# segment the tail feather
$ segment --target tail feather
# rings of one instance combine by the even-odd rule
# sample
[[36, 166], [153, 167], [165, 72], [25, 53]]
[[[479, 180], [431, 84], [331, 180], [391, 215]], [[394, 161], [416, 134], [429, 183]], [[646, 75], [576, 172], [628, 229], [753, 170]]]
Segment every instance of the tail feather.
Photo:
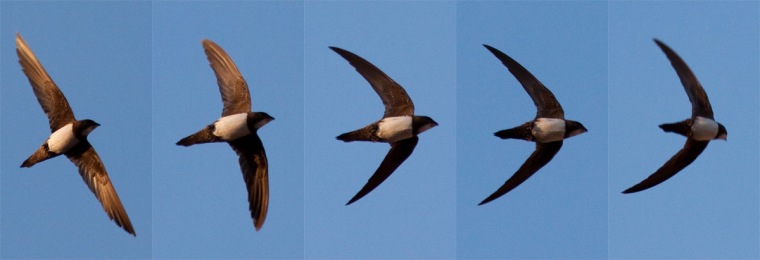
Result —
[[493, 134], [496, 136], [502, 139], [508, 139], [510, 138], [517, 139], [517, 129], [513, 128], [511, 129], [501, 130]]
[[379, 139], [376, 135], [377, 128], [377, 124], [371, 124], [360, 129], [350, 132], [342, 134], [336, 137], [336, 139], [346, 142], [359, 141], [371, 141], [375, 142], [379, 140]]
[[199, 131], [178, 141], [176, 144], [187, 147], [195, 144], [204, 143], [218, 142], [223, 141], [217, 137], [213, 135], [213, 131], [212, 126], [214, 125], [210, 125]]
[[533, 123], [529, 122], [516, 127], [496, 132], [494, 135], [502, 139], [515, 139], [532, 140], [531, 129]]
[[47, 143], [46, 143], [41, 146], [28, 158], [24, 161], [20, 167], [24, 168], [25, 167], [27, 168], [45, 160], [55, 157], [57, 154], [49, 152], [48, 150]]
[[681, 135], [686, 136], [688, 137], [690, 130], [691, 122], [688, 121], [691, 119], [687, 119], [687, 120], [679, 122], [674, 123], [662, 124], [658, 126], [663, 130], [663, 131], [677, 133]]

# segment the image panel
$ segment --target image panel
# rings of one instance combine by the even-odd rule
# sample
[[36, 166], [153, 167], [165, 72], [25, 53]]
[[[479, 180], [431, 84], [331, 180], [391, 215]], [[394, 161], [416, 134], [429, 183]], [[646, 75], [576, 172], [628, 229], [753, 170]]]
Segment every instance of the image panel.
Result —
[[[207, 1], [185, 2], [158, 1], [153, 3], [153, 142], [154, 242], [154, 256], [158, 258], [303, 258], [303, 119], [303, 3], [296, 1]], [[217, 131], [202, 132], [208, 125], [214, 125]], [[176, 144], [183, 138], [183, 145], [201, 142], [188, 147]], [[202, 135], [185, 139], [198, 131]], [[209, 57], [216, 61], [211, 67]], [[214, 133], [219, 139], [209, 138]], [[209, 144], [202, 142], [219, 141]]]
[[[456, 96], [456, 38], [455, 2], [395, 2], [307, 1], [305, 8], [305, 101], [306, 114], [305, 131], [305, 257], [310, 258], [387, 258], [456, 258]], [[366, 129], [353, 134], [341, 135], [361, 128]], [[366, 78], [376, 85], [374, 90]]]
[[[457, 257], [463, 259], [485, 259], [568, 258], [591, 259], [606, 258], [607, 254], [607, 78], [607, 3], [600, 1], [462, 1], [457, 6]], [[501, 131], [517, 127], [514, 131]]]
[[[760, 239], [758, 223], [760, 199], [758, 156], [758, 108], [759, 36], [759, 2], [717, 1], [693, 1], [618, 2], [610, 2], [609, 64], [610, 94], [609, 257], [614, 258], [758, 258]], [[725, 126], [728, 141], [721, 140], [720, 129], [718, 123]], [[674, 124], [688, 119], [696, 125]]]
[[[0, 258], [150, 258], [152, 246], [151, 139], [151, 4], [147, 2], [117, 1], [103, 2], [3, 1], [0, 5], [0, 92], [0, 135], [2, 139], [0, 162], [0, 234]], [[42, 109], [49, 111], [50, 121]]]

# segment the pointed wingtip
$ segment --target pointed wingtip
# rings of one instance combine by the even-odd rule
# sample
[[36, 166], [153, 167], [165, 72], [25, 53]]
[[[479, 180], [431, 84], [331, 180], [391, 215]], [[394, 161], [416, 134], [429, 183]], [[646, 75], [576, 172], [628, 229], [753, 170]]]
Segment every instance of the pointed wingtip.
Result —
[[629, 194], [641, 191], [646, 189], [641, 189], [636, 186], [634, 186], [627, 189], [620, 193], [625, 194]]
[[489, 50], [492, 54], [496, 55], [498, 51], [499, 53], [500, 51], [493, 47], [489, 45], [485, 44], [483, 44], [484, 47]]
[[368, 194], [371, 190], [370, 191], [366, 191], [363, 189], [367, 187], [365, 186], [346, 203], [346, 206], [350, 205], [359, 200]]
[[356, 197], [360, 194], [358, 194], [356, 195], [345, 204], [345, 206], [348, 206], [359, 200], [362, 197]]
[[344, 49], [337, 47], [333, 46], [329, 46], [327, 47], [335, 52], [340, 54], [341, 52], [345, 51]]
[[131, 223], [128, 222], [122, 225], [118, 223], [115, 223], [119, 226], [125, 231], [129, 234], [133, 236], [134, 237], [136, 237], [136, 233]]
[[505, 194], [497, 195], [496, 196], [496, 192], [490, 195], [478, 204], [478, 206], [480, 206], [488, 203], [500, 197]]
[[659, 39], [655, 38], [653, 38], [653, 41], [661, 48], [668, 48], [669, 50], [669, 47], [661, 41]]
[[22, 36], [17, 32], [16, 33], [15, 41], [16, 45], [16, 48], [19, 48], [21, 46], [25, 46], [26, 44]]

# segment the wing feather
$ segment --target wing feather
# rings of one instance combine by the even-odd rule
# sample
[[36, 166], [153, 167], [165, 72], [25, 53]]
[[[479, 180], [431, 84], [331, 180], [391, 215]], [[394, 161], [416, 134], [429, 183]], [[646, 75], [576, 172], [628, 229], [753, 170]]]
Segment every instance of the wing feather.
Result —
[[251, 101], [249, 89], [245, 80], [233, 61], [223, 49], [215, 43], [209, 40], [203, 40], [202, 45], [212, 68], [216, 76], [223, 103], [223, 111], [222, 116], [226, 116], [241, 113], [251, 112]]
[[488, 197], [478, 204], [483, 205], [504, 195], [518, 186], [530, 177], [549, 162], [558, 152], [563, 145], [563, 141], [554, 141], [556, 142], [542, 143], [536, 143], [536, 149], [516, 172], [504, 184]]
[[414, 135], [414, 137], [391, 143], [391, 148], [378, 168], [369, 180], [362, 188], [346, 205], [349, 205], [360, 199], [372, 191], [389, 177], [412, 153], [418, 142], [418, 137]]
[[80, 143], [65, 154], [78, 168], [80, 175], [89, 188], [101, 203], [103, 208], [111, 220], [112, 220], [119, 226], [129, 233], [135, 236], [135, 231], [117, 193], [114, 188], [103, 164], [99, 156], [89, 142], [85, 140]]
[[18, 32], [16, 35], [17, 54], [19, 58], [19, 62], [33, 89], [35, 95], [45, 114], [48, 116], [51, 133], [54, 132], [67, 124], [76, 121], [73, 112], [66, 98], [48, 74], [21, 36]]
[[230, 146], [235, 150], [239, 157], [239, 162], [248, 193], [249, 209], [255, 227], [257, 231], [262, 227], [267, 215], [269, 199], [268, 164], [266, 154], [262, 143], [256, 132], [250, 135], [230, 142]]
[[537, 113], [536, 118], [555, 118], [564, 119], [564, 112], [560, 104], [551, 91], [547, 88], [525, 68], [513, 59], [499, 50], [484, 44], [487, 49], [502, 62], [520, 83], [533, 101], [537, 109]]
[[625, 194], [637, 192], [645, 190], [655, 186], [663, 182], [672, 177], [690, 164], [702, 153], [709, 143], [709, 141], [698, 141], [688, 138], [683, 148], [673, 156], [661, 167], [654, 173], [639, 183], [622, 192]]
[[329, 47], [334, 51], [340, 55], [350, 63], [370, 84], [379, 96], [385, 107], [385, 112], [383, 117], [410, 116], [414, 115], [414, 105], [411, 99], [402, 87], [378, 68], [361, 57], [343, 49], [335, 47]]
[[692, 105], [692, 117], [700, 116], [707, 118], [714, 119], [713, 111], [708, 97], [701, 84], [685, 62], [670, 48], [659, 40], [653, 39], [666, 55], [676, 72], [687, 94]]

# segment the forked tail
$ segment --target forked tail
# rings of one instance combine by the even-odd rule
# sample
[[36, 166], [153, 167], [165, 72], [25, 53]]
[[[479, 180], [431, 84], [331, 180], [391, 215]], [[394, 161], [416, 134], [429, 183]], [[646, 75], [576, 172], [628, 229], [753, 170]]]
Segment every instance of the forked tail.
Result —
[[494, 135], [502, 139], [517, 139], [530, 140], [532, 139], [530, 133], [531, 132], [530, 128], [530, 124], [526, 124], [528, 123], [512, 128], [496, 132]]
[[28, 158], [24, 161], [20, 167], [30, 167], [38, 163], [53, 157], [57, 156], [56, 154], [49, 152], [48, 151], [47, 143], [46, 143], [41, 146]]
[[350, 132], [342, 134], [336, 137], [336, 139], [346, 142], [359, 141], [371, 141], [375, 142], [379, 139], [372, 133], [377, 131], [377, 127], [376, 124], [371, 124], [360, 129]]
[[175, 144], [185, 146], [190, 146], [195, 144], [204, 143], [218, 142], [223, 141], [217, 137], [213, 135], [213, 130], [211, 126], [208, 126], [203, 129], [193, 134], [182, 139]]
[[663, 124], [659, 125], [659, 126], [663, 131], [677, 133], [681, 135], [689, 137], [688, 136], [688, 135], [690, 131], [690, 124], [689, 120], [685, 120], [680, 122]]

